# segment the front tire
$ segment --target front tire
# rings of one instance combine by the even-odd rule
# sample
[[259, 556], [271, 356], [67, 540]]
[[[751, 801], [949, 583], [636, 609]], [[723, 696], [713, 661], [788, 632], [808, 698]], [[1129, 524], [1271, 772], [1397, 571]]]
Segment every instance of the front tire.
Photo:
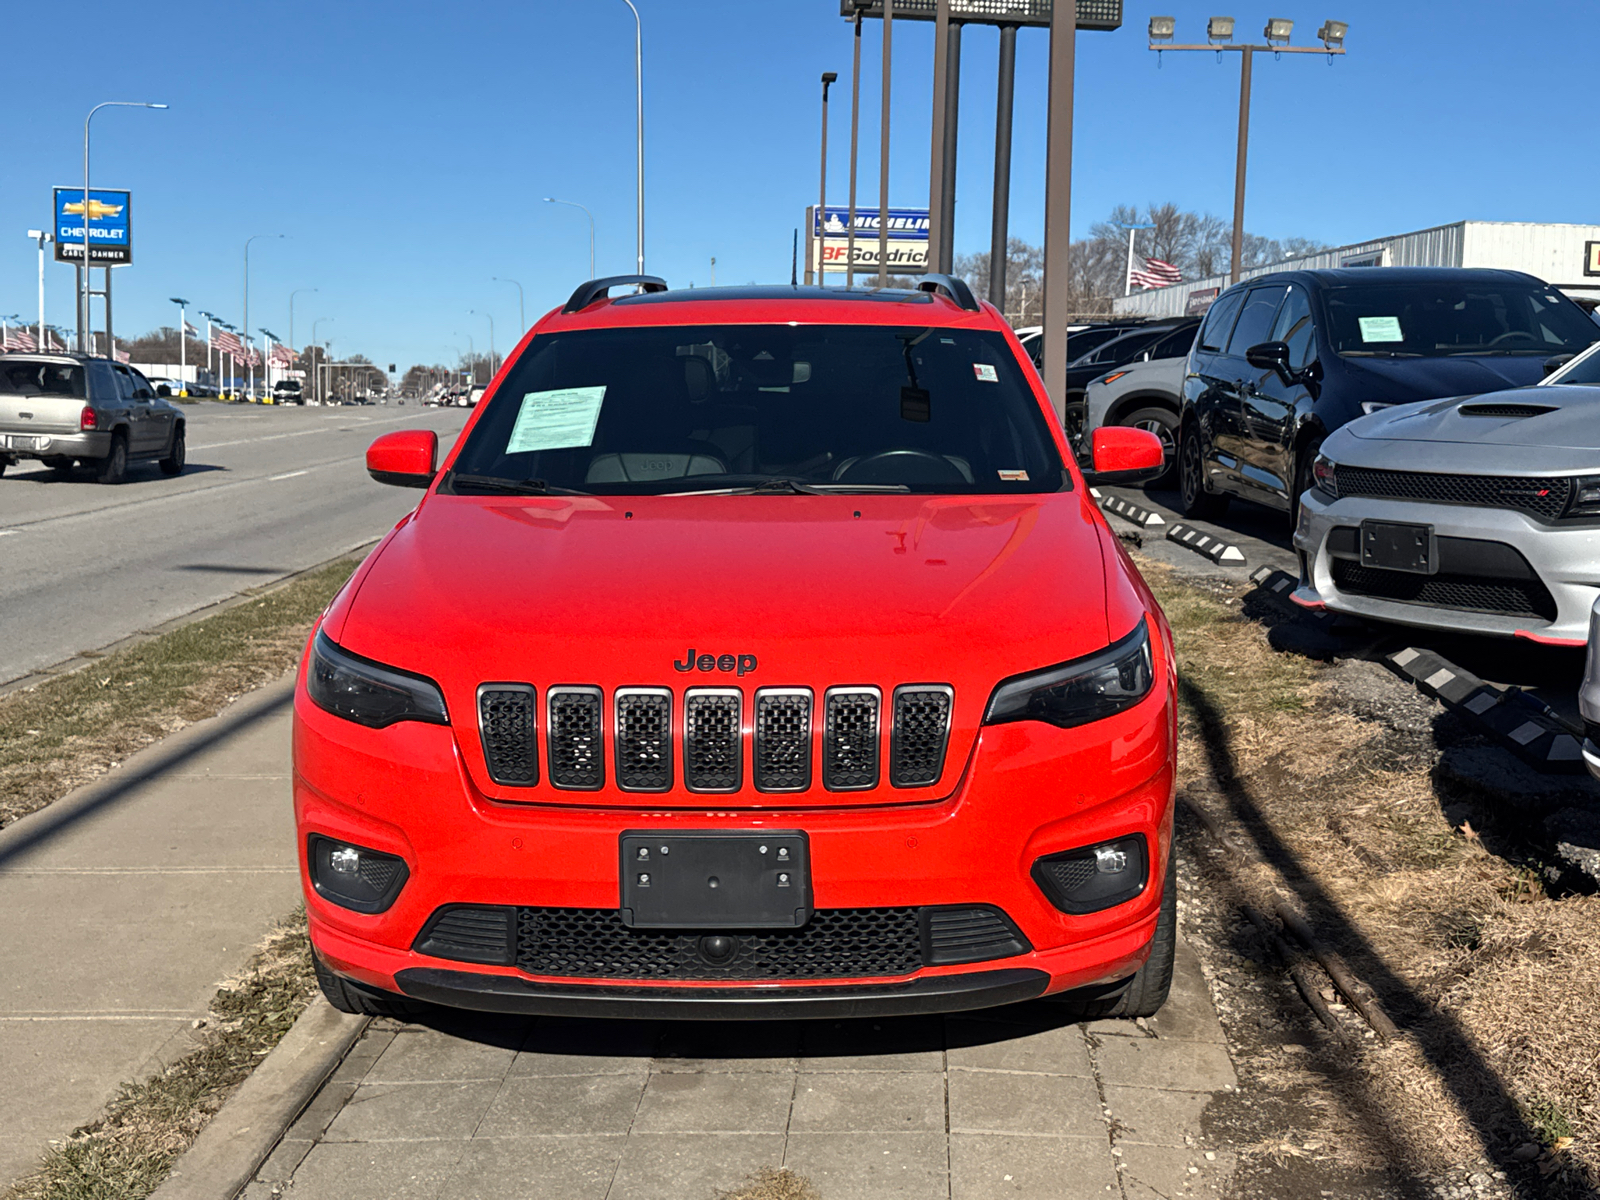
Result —
[[1174, 845], [1169, 850], [1163, 893], [1149, 959], [1118, 992], [1108, 995], [1098, 989], [1099, 994], [1085, 997], [1083, 993], [1067, 992], [1051, 999], [1079, 1020], [1107, 1018], [1141, 1018], [1155, 1016], [1168, 999], [1175, 964], [1177, 917], [1176, 854]]
[[1203, 449], [1195, 424], [1191, 422], [1181, 428], [1177, 449], [1180, 507], [1184, 515], [1196, 518], [1214, 518], [1222, 515], [1228, 507], [1229, 497], [1208, 492], [1205, 487]]
[[354, 1015], [383, 1016], [403, 1019], [423, 1014], [429, 1008], [426, 1004], [392, 993], [377, 994], [354, 986], [330, 970], [314, 952], [313, 962], [318, 985], [327, 1001], [338, 1011]]
[[124, 434], [118, 433], [113, 435], [110, 449], [106, 457], [98, 462], [96, 468], [96, 483], [113, 485], [122, 483], [125, 479], [127, 466], [127, 443]]
[[184, 425], [177, 425], [175, 429], [168, 455], [157, 462], [162, 474], [175, 477], [183, 471], [186, 459], [186, 442]]

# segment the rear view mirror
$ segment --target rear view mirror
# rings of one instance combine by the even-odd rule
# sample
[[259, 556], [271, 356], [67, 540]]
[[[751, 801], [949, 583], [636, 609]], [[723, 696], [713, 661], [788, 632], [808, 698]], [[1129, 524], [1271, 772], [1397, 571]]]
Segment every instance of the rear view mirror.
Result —
[[366, 455], [366, 464], [370, 475], [378, 482], [394, 486], [427, 488], [435, 476], [438, 445], [437, 433], [427, 430], [403, 430], [382, 435], [370, 445]]
[[1157, 477], [1166, 468], [1165, 453], [1159, 437], [1148, 430], [1117, 426], [1103, 426], [1093, 430], [1091, 455], [1092, 463], [1091, 478], [1095, 483], [1110, 484], [1134, 483]]

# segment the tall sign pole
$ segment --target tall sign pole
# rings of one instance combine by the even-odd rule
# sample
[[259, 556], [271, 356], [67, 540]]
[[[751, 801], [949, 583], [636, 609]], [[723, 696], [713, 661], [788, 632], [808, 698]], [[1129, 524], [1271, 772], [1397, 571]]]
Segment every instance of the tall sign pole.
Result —
[[885, 289], [888, 285], [890, 127], [891, 111], [891, 55], [894, 0], [883, 0], [882, 90], [880, 128], [879, 258], [878, 286]]
[[935, 17], [933, 91], [929, 199], [930, 224], [929, 229], [929, 261], [931, 270], [942, 271], [943, 256], [942, 249], [945, 236], [944, 195], [945, 178], [944, 159], [947, 148], [946, 124], [951, 115], [946, 100], [949, 84], [949, 62], [950, 0], [936, 0]]
[[860, 102], [860, 81], [862, 13], [858, 6], [854, 11], [851, 133], [849, 172], [848, 219], [846, 265], [846, 287], [853, 287], [855, 270], [855, 251], [858, 154]]
[[1008, 261], [1008, 228], [1017, 26], [1001, 25], [1000, 32], [997, 84], [996, 132], [989, 276], [989, 301], [1004, 314], [1006, 307], [1006, 281]]
[[1058, 418], [1064, 418], [1067, 369], [1067, 341], [1071, 302], [1070, 251], [1071, 171], [1076, 24], [1076, 0], [1055, 0], [1051, 15], [1048, 79], [1048, 112], [1044, 249], [1043, 360], [1045, 385]]

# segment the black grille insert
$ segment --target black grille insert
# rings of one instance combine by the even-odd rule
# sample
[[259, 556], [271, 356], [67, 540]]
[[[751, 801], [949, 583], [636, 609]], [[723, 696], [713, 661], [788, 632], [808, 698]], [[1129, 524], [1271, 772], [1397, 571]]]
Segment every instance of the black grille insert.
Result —
[[525, 684], [484, 684], [478, 690], [478, 709], [481, 742], [489, 775], [495, 783], [507, 786], [524, 787], [536, 785], [539, 779], [537, 747], [537, 708], [534, 688]]
[[418, 936], [413, 947], [419, 953], [460, 961], [497, 965], [509, 965], [513, 960], [513, 953], [516, 909], [510, 907], [453, 905], [437, 910]]
[[927, 786], [937, 783], [942, 773], [950, 726], [953, 692], [949, 685], [906, 685], [894, 689], [891, 732], [891, 783], [897, 787]]
[[736, 689], [692, 689], [685, 695], [684, 781], [688, 790], [700, 792], [732, 792], [738, 790], [742, 782], [742, 694]]
[[1403, 499], [1524, 511], [1543, 520], [1555, 520], [1564, 512], [1569, 498], [1570, 480], [1565, 478], [1512, 477], [1445, 474], [1373, 469], [1342, 465], [1337, 466], [1337, 481], [1340, 495]]
[[810, 786], [812, 769], [811, 736], [813, 696], [809, 689], [759, 689], [755, 696], [752, 775], [757, 789], [768, 792], [802, 791]]
[[881, 694], [876, 687], [841, 687], [829, 689], [825, 695], [825, 717], [823, 759], [823, 782], [826, 789], [836, 791], [869, 789], [878, 785], [880, 770], [880, 749], [879, 726]]
[[551, 687], [547, 693], [548, 715], [548, 766], [551, 782], [558, 788], [577, 790], [597, 790], [603, 786], [605, 776], [602, 729], [602, 697], [599, 687], [581, 686]]
[[1557, 613], [1555, 600], [1539, 580], [1490, 579], [1479, 576], [1448, 574], [1425, 575], [1371, 568], [1342, 558], [1332, 561], [1332, 574], [1336, 587], [1345, 592], [1398, 602], [1499, 615], [1553, 620]]
[[615, 694], [614, 746], [617, 786], [627, 791], [660, 792], [669, 790], [673, 782], [671, 719], [672, 700], [670, 691], [664, 688], [620, 688]]
[[950, 965], [990, 960], [1028, 952], [1032, 946], [1001, 909], [985, 907], [966, 907], [933, 908], [924, 910], [927, 943], [925, 955], [928, 965]]

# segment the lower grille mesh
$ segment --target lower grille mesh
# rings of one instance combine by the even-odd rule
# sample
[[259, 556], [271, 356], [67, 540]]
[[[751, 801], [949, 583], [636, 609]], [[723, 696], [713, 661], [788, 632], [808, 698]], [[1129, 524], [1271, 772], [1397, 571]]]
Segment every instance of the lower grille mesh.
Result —
[[488, 772], [494, 782], [509, 786], [532, 786], [538, 783], [536, 700], [532, 686], [514, 685], [485, 685], [478, 694], [480, 734]]
[[548, 693], [549, 720], [548, 741], [548, 766], [552, 783], [558, 787], [579, 790], [597, 790], [604, 784], [604, 762], [602, 746], [601, 689], [592, 687], [551, 688]]
[[1449, 574], [1425, 575], [1366, 567], [1348, 560], [1336, 559], [1331, 566], [1334, 583], [1339, 589], [1352, 594], [1443, 608], [1552, 620], [1558, 614], [1553, 597], [1539, 580], [1513, 580]]
[[876, 688], [837, 688], [826, 693], [823, 762], [823, 785], [830, 790], [866, 790], [877, 785], [880, 771], [879, 726], [880, 695]]
[[891, 743], [891, 783], [897, 787], [927, 786], [937, 782], [942, 773], [951, 714], [951, 688], [936, 686], [905, 686], [895, 690]]

